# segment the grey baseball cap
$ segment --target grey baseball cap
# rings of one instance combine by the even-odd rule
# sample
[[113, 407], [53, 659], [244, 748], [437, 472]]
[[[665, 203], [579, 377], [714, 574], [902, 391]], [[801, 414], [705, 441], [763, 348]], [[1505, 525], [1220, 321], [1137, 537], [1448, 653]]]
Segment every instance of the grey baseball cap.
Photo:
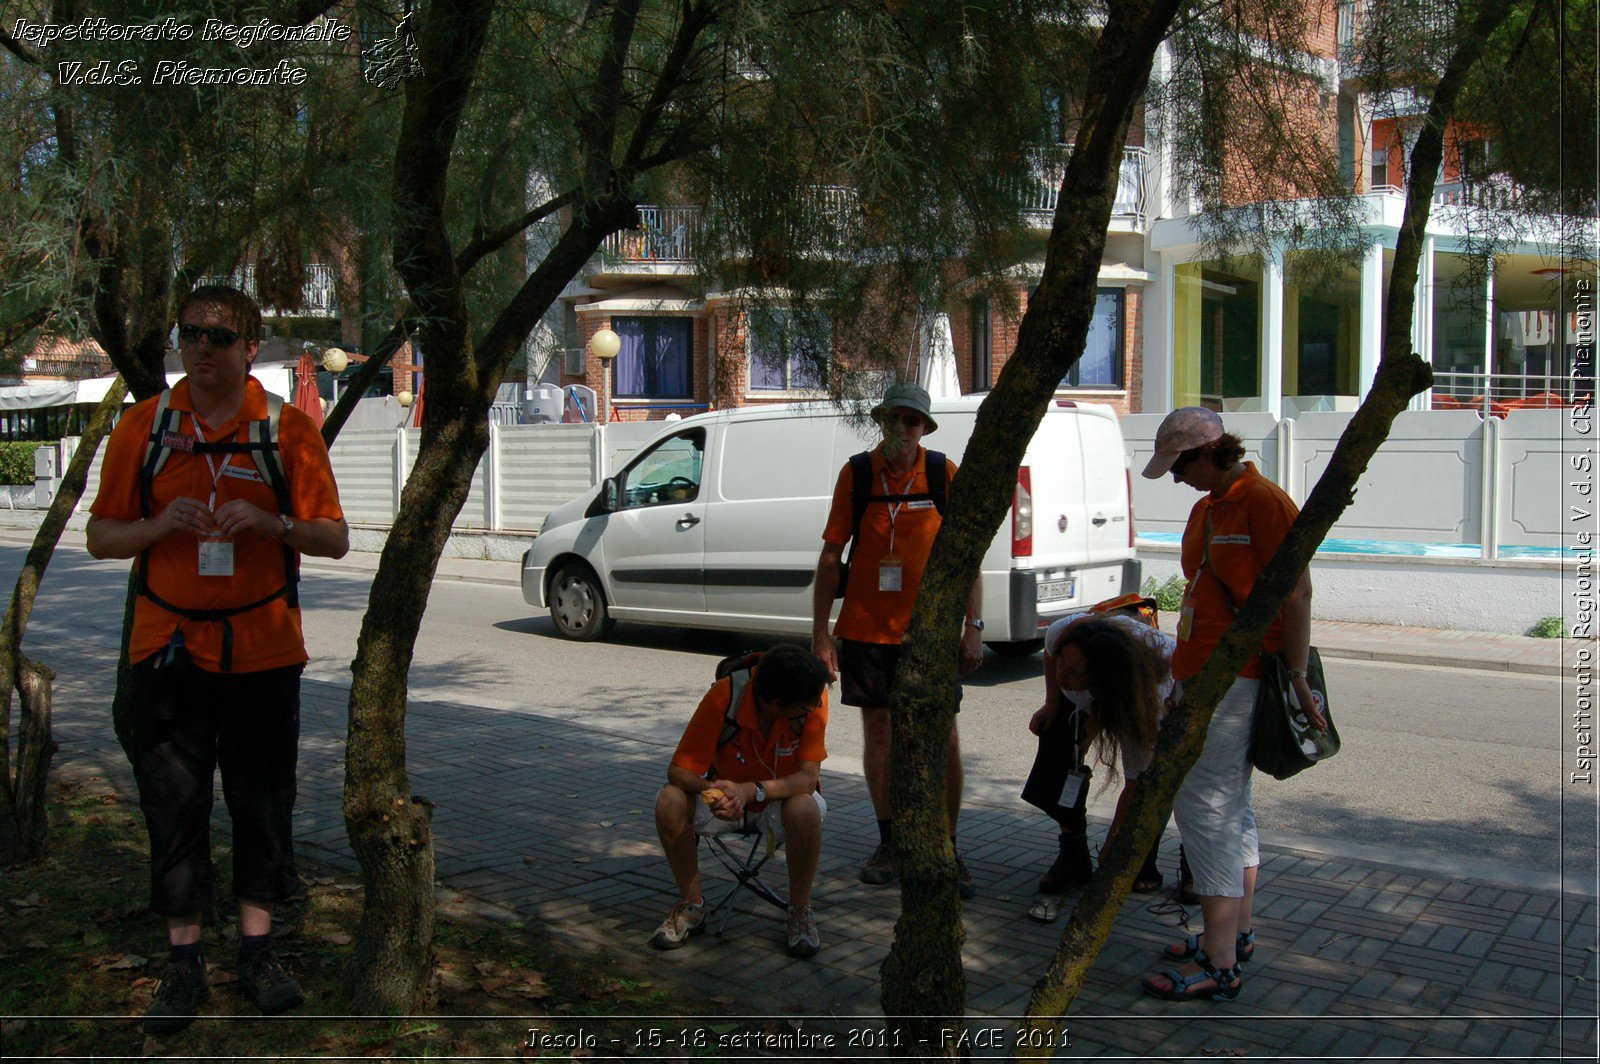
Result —
[[914, 383], [900, 382], [891, 385], [887, 388], [881, 401], [870, 413], [876, 421], [886, 412], [897, 407], [908, 409], [920, 414], [928, 424], [925, 433], [931, 433], [937, 430], [937, 423], [930, 414], [931, 401], [927, 391]]
[[1225, 431], [1220, 417], [1207, 407], [1189, 406], [1176, 409], [1167, 415], [1158, 428], [1155, 439], [1155, 452], [1142, 473], [1145, 478], [1158, 479], [1165, 475], [1183, 452], [1211, 443], [1221, 438]]

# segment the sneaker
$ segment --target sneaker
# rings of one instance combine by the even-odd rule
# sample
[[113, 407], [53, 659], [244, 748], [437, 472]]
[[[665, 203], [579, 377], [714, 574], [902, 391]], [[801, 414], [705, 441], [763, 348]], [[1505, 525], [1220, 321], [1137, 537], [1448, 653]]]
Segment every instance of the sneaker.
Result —
[[185, 1029], [195, 1020], [198, 1004], [209, 996], [209, 984], [204, 963], [189, 961], [170, 962], [159, 982], [154, 998], [144, 1014], [143, 1029], [146, 1034], [155, 1035], [173, 1034]]
[[858, 881], [871, 885], [887, 885], [893, 883], [895, 876], [895, 849], [893, 843], [881, 843], [860, 872]]
[[660, 950], [674, 950], [684, 945], [688, 938], [703, 931], [705, 926], [704, 902], [694, 903], [681, 900], [675, 904], [649, 941], [650, 946]]
[[788, 921], [787, 951], [791, 957], [808, 958], [816, 954], [820, 947], [820, 938], [812, 907], [810, 905], [791, 910]]
[[304, 995], [297, 981], [288, 973], [279, 959], [267, 948], [259, 951], [247, 961], [241, 961], [236, 974], [240, 990], [265, 1015], [275, 1015], [292, 1009], [303, 1003]]
[[1058, 856], [1039, 882], [1038, 889], [1041, 894], [1062, 894], [1081, 886], [1092, 878], [1093, 869], [1085, 837], [1080, 835], [1062, 836]]
[[975, 897], [976, 887], [970, 872], [958, 853], [955, 858], [957, 869], [957, 888], [961, 899], [971, 899]]

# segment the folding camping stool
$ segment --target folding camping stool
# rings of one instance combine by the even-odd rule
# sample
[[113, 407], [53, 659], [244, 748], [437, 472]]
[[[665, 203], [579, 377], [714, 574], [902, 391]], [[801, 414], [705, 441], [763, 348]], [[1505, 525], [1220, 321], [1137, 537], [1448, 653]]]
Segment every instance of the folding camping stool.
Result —
[[[761, 879], [761, 871], [782, 844], [760, 827], [759, 816], [746, 814], [738, 828], [719, 834], [699, 834], [700, 839], [706, 842], [710, 851], [735, 880], [707, 916], [708, 921], [721, 913], [721, 922], [715, 931], [719, 938], [723, 935], [734, 902], [742, 889], [749, 891], [785, 912], [790, 908], [787, 898], [777, 893]], [[748, 850], [743, 846], [748, 839]]]

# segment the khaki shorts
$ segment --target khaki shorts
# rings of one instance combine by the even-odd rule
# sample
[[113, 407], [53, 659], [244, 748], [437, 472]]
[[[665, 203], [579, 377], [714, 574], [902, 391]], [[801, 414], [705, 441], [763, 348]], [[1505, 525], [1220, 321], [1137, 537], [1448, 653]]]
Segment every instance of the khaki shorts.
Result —
[[[778, 843], [782, 843], [785, 837], [781, 817], [782, 799], [769, 800], [761, 811], [754, 813], [747, 812], [738, 820], [724, 820], [715, 817], [707, 805], [695, 796], [694, 828], [696, 835], [714, 836], [730, 833], [747, 833], [759, 830], [774, 838]], [[814, 792], [814, 796], [821, 817], [825, 817], [827, 806], [821, 792]]]

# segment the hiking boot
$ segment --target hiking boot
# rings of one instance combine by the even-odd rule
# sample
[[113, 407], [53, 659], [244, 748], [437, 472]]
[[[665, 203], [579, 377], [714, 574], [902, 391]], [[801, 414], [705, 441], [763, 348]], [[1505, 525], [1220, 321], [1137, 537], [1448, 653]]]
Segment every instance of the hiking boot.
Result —
[[236, 975], [240, 989], [263, 1015], [275, 1015], [292, 1009], [303, 1003], [304, 995], [298, 982], [287, 972], [282, 963], [269, 948], [263, 948], [247, 960], [241, 960]]
[[209, 984], [204, 964], [196, 961], [175, 961], [169, 963], [161, 978], [153, 999], [143, 1016], [143, 1029], [146, 1034], [155, 1035], [173, 1034], [185, 1029], [194, 1021], [199, 1003], [209, 996]]
[[814, 956], [820, 949], [820, 938], [812, 907], [808, 905], [791, 910], [789, 916], [786, 948], [789, 955], [798, 958], [808, 958]]
[[660, 950], [674, 950], [684, 945], [688, 938], [703, 931], [705, 927], [704, 902], [696, 903], [680, 900], [674, 906], [649, 941], [650, 946]]
[[976, 886], [970, 872], [958, 853], [955, 857], [957, 869], [957, 878], [956, 883], [959, 895], [963, 899], [972, 899], [976, 893]]
[[859, 882], [871, 885], [889, 885], [895, 880], [895, 846], [891, 843], [881, 843], [860, 871]]
[[1086, 837], [1082, 835], [1061, 835], [1058, 857], [1039, 881], [1038, 890], [1040, 894], [1062, 894], [1081, 886], [1089, 881], [1093, 874], [1092, 862], [1089, 854]]

